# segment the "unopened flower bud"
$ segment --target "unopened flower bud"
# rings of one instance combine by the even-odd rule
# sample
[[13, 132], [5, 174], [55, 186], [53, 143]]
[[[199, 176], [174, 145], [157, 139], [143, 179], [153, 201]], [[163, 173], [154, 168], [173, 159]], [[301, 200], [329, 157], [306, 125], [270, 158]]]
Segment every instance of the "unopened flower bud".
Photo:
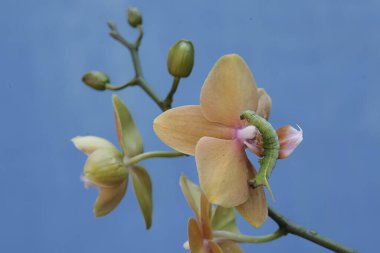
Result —
[[168, 54], [167, 63], [168, 70], [171, 75], [175, 77], [185, 77], [189, 76], [192, 70], [194, 63], [194, 48], [192, 42], [187, 40], [179, 40], [171, 47]]
[[138, 8], [133, 7], [129, 7], [127, 11], [127, 16], [129, 25], [130, 25], [135, 28], [136, 27], [142, 24], [142, 18], [141, 13]]
[[99, 90], [104, 90], [106, 89], [106, 85], [109, 84], [110, 81], [108, 75], [103, 72], [99, 71], [91, 71], [87, 73], [82, 77], [82, 81], [87, 85], [94, 89]]
[[122, 156], [119, 151], [115, 148], [100, 148], [91, 153], [88, 158], [84, 167], [84, 174], [85, 178], [99, 186], [105, 187], [109, 187], [116, 186], [120, 184], [127, 178], [128, 174], [128, 169], [124, 165], [122, 160]]

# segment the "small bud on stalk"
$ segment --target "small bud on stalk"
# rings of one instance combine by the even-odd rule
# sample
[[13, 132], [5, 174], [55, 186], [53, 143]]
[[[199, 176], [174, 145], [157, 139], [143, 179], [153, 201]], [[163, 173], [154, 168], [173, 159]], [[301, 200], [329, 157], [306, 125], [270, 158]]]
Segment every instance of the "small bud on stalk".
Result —
[[192, 70], [194, 63], [194, 48], [192, 42], [187, 40], [179, 40], [171, 47], [168, 54], [167, 63], [168, 70], [171, 75], [175, 77], [185, 77], [189, 76]]
[[129, 7], [127, 11], [127, 16], [129, 25], [130, 25], [135, 28], [140, 25], [142, 24], [142, 18], [141, 13], [138, 8], [133, 7]]
[[104, 90], [106, 89], [106, 85], [110, 83], [110, 81], [108, 75], [103, 72], [99, 71], [91, 71], [87, 73], [82, 77], [82, 81], [87, 85], [94, 89], [99, 90]]

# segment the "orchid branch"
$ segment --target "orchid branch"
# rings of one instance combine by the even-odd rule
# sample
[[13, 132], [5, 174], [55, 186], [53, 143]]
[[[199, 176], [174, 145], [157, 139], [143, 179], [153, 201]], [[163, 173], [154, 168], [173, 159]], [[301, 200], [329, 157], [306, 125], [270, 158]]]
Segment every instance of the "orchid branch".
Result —
[[161, 100], [156, 94], [150, 87], [146, 80], [145, 80], [143, 75], [140, 61], [138, 51], [143, 35], [143, 30], [140, 24], [138, 27], [139, 35], [135, 43], [131, 43], [126, 40], [122, 35], [120, 35], [115, 25], [109, 25], [114, 23], [108, 22], [109, 26], [111, 30], [110, 36], [123, 45], [128, 49], [131, 55], [134, 69], [135, 71], [135, 75], [136, 85], [140, 86], [147, 94], [160, 108], [160, 109], [164, 109], [163, 105]]
[[336, 252], [343, 253], [358, 253], [358, 252], [321, 235], [314, 231], [300, 226], [286, 218], [272, 207], [268, 207], [269, 217], [277, 223], [279, 227], [274, 233], [262, 236], [253, 236], [238, 234], [226, 231], [213, 231], [213, 235], [215, 239], [226, 240], [231, 240], [242, 243], [263, 243], [272, 241], [277, 239], [288, 234], [292, 234], [303, 238], [321, 246]]
[[123, 89], [127, 87], [136, 85], [143, 89], [146, 94], [155, 102], [160, 109], [164, 111], [170, 108], [173, 100], [173, 97], [177, 89], [180, 79], [181, 78], [175, 77], [173, 82], [172, 87], [167, 96], [164, 100], [161, 100], [145, 79], [142, 72], [142, 69], [138, 52], [140, 44], [144, 34], [142, 26], [138, 24], [137, 28], [139, 33], [138, 37], [134, 43], [127, 41], [118, 31], [114, 23], [108, 21], [108, 25], [111, 30], [109, 35], [128, 49], [131, 55], [132, 60], [135, 73], [135, 78], [126, 84], [114, 87], [109, 85], [106, 88], [110, 90], [118, 90]]
[[280, 228], [284, 229], [285, 233], [287, 234], [289, 233], [303, 238], [321, 246], [336, 252], [343, 253], [358, 253], [358, 252], [334, 241], [317, 233], [317, 232], [303, 227], [291, 221], [287, 218], [271, 207], [268, 207], [268, 211], [269, 217], [273, 220], [278, 224]]

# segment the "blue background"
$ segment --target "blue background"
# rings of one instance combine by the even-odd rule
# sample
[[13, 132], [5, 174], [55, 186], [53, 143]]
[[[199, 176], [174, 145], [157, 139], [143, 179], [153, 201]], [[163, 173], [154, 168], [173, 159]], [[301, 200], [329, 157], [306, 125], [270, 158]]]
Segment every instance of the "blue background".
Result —
[[[240, 53], [249, 65], [258, 84], [266, 89], [273, 99], [271, 122], [275, 127], [299, 123], [304, 131], [304, 140], [298, 150], [288, 159], [279, 161], [271, 181], [277, 202], [271, 204], [293, 220], [363, 252], [374, 252], [378, 245], [380, 221], [380, 173], [378, 163], [380, 139], [380, 70], [380, 1], [323, 0], [259, 1], [136, 1], [114, 0], [18, 1], [2, 0], [0, 6], [0, 65], [1, 69], [0, 114], [0, 252], [185, 252], [181, 245], [187, 238], [186, 220], [192, 215], [178, 187], [179, 176], [184, 173], [196, 181], [196, 170], [193, 158], [150, 160], [143, 163], [151, 173], [154, 187], [154, 213], [152, 230], [145, 232], [144, 223], [131, 187], [121, 205], [106, 218], [96, 219], [91, 212], [97, 193], [95, 189], [85, 190], [79, 178], [86, 157], [74, 148], [69, 139], [78, 135], [97, 135], [116, 142], [111, 103], [111, 92], [96, 92], [80, 82], [83, 72], [94, 69], [107, 71], [114, 83], [123, 83], [132, 77], [133, 71], [129, 54], [122, 46], [108, 37], [107, 19], [114, 20], [123, 34], [130, 39], [138, 34], [125, 23], [125, 11], [128, 6], [138, 6], [143, 13], [145, 34], [140, 50], [144, 74], [162, 98], [170, 87], [171, 79], [166, 70], [166, 56], [170, 45], [180, 38], [192, 39], [196, 49], [196, 63], [191, 76], [181, 82], [173, 105], [198, 104], [201, 85], [211, 67], [220, 56], [229, 53]], [[145, 140], [146, 150], [168, 149], [153, 134], [151, 121], [161, 111], [139, 88], [130, 88], [118, 93], [130, 108]], [[243, 245], [247, 252], [328, 252], [322, 248], [302, 239], [289, 235], [272, 243], [256, 245]], [[261, 230], [252, 229], [239, 218], [242, 232], [259, 235], [273, 231], [277, 227], [270, 219]]]

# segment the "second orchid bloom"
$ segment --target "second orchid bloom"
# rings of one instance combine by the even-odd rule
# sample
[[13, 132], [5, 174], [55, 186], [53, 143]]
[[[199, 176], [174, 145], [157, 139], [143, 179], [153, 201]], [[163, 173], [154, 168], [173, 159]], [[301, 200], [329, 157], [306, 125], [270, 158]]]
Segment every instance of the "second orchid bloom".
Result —
[[131, 177], [133, 188], [145, 220], [146, 228], [150, 228], [152, 220], [152, 186], [150, 177], [147, 171], [142, 167], [136, 164], [129, 166], [128, 160], [142, 153], [143, 153], [143, 142], [131, 116], [127, 108], [116, 95], [113, 98], [116, 130], [118, 139], [122, 152], [119, 151], [112, 143], [105, 139], [99, 137], [91, 136], [76, 137], [71, 140], [77, 148], [85, 153], [88, 157], [84, 167], [84, 173], [82, 179], [87, 187], [94, 186], [99, 188], [99, 194], [94, 206], [94, 213], [97, 217], [106, 215], [112, 211], [120, 203], [124, 196], [127, 188], [129, 174]]
[[[252, 189], [247, 182], [256, 174], [255, 169], [247, 157], [245, 151], [246, 147], [258, 156], [263, 156], [263, 145], [261, 135], [257, 128], [240, 119], [240, 115], [247, 110], [255, 111], [259, 115], [268, 120], [271, 109], [271, 100], [264, 89], [258, 89], [254, 79], [246, 63], [240, 56], [233, 54], [221, 57], [210, 72], [203, 85], [200, 96], [200, 105], [191, 105], [174, 108], [163, 113], [154, 120], [154, 129], [159, 138], [169, 146], [178, 151], [195, 156], [201, 188], [209, 202], [228, 208], [235, 207], [242, 216], [252, 225], [256, 227], [260, 227], [267, 217], [267, 206], [265, 194], [262, 186]], [[280, 144], [280, 151], [279, 158], [284, 158], [291, 154], [302, 140], [302, 132], [295, 129], [290, 126], [284, 126], [277, 131]]]

